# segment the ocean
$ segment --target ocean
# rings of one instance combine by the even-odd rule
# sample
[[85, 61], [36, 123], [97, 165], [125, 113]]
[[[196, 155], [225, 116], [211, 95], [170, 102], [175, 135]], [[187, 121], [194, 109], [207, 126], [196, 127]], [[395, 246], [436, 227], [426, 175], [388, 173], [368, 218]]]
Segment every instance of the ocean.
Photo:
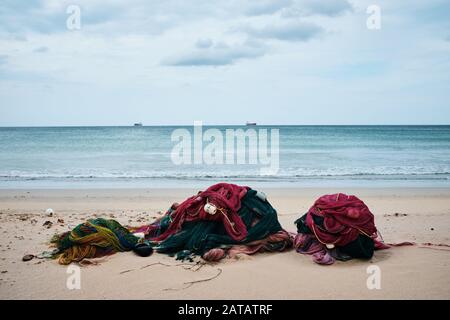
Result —
[[279, 168], [275, 174], [261, 174], [262, 164], [209, 164], [203, 163], [175, 164], [171, 156], [176, 143], [170, 139], [175, 129], [186, 129], [193, 134], [193, 126], [90, 127], [0, 127], [0, 188], [67, 188], [186, 187], [201, 186], [221, 181], [272, 186], [297, 186], [301, 187], [316, 186], [405, 186], [450, 187], [450, 126], [259, 126], [204, 126], [203, 131], [213, 128], [224, 134], [226, 129], [258, 130], [267, 129], [269, 134], [273, 128], [279, 130]]

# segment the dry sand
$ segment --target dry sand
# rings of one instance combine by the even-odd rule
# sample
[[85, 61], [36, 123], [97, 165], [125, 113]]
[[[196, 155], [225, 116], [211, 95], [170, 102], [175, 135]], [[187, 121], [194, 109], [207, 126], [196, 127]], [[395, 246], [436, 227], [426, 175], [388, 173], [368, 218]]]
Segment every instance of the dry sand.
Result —
[[[7, 299], [267, 299], [343, 299], [450, 299], [450, 252], [442, 248], [400, 247], [376, 252], [370, 261], [353, 260], [346, 262], [338, 262], [331, 266], [320, 266], [313, 263], [309, 256], [304, 256], [291, 251], [273, 254], [259, 254], [235, 260], [228, 260], [220, 263], [194, 266], [184, 265], [170, 257], [159, 254], [146, 258], [138, 257], [133, 252], [120, 253], [97, 260], [97, 265], [81, 266], [81, 290], [70, 290], [66, 288], [67, 267], [59, 265], [53, 260], [34, 259], [27, 262], [22, 261], [22, 255], [39, 253], [48, 249], [47, 242], [54, 233], [64, 231], [89, 218], [96, 216], [115, 218], [122, 223], [133, 225], [141, 225], [152, 221], [159, 211], [165, 211], [172, 202], [182, 200], [199, 190], [178, 189], [40, 190], [0, 190], [0, 299]], [[363, 199], [375, 215], [378, 228], [387, 242], [409, 241], [441, 243], [450, 244], [450, 189], [402, 189], [342, 189], [338, 191], [354, 194]], [[279, 213], [281, 223], [288, 231], [295, 231], [294, 220], [306, 211], [316, 198], [325, 193], [333, 193], [339, 190], [317, 189], [280, 189], [264, 190]], [[371, 265], [378, 265], [381, 271], [381, 289], [368, 290], [366, 283], [368, 276], [367, 267]], [[56, 211], [52, 217], [47, 217], [45, 211], [48, 207]], [[47, 219], [53, 223], [51, 229], [42, 226]]]

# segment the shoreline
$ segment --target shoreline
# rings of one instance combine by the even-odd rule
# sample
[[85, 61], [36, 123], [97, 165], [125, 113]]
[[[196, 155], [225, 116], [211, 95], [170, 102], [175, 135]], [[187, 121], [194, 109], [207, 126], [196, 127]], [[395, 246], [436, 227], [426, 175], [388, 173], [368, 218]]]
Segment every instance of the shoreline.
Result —
[[[96, 260], [97, 265], [81, 266], [81, 290], [66, 289], [67, 267], [59, 265], [55, 261], [34, 259], [25, 263], [21, 260], [24, 254], [36, 254], [48, 249], [48, 242], [53, 234], [66, 231], [89, 218], [97, 216], [115, 219], [124, 224], [140, 225], [149, 223], [174, 202], [179, 202], [197, 192], [197, 187], [185, 188], [105, 189], [30, 189], [0, 190], [0, 252], [0, 299], [202, 299], [371, 299], [450, 299], [450, 252], [433, 248], [401, 247], [376, 252], [371, 261], [355, 260], [335, 263], [331, 266], [320, 266], [313, 263], [310, 257], [298, 254], [292, 250], [281, 253], [264, 253], [204, 266], [197, 271], [185, 269], [173, 258], [160, 254], [154, 254], [147, 258], [138, 257], [132, 252], [119, 253]], [[374, 214], [376, 224], [386, 242], [414, 241], [450, 244], [450, 188], [258, 188], [264, 192], [278, 213], [280, 222], [286, 230], [295, 232], [294, 221], [304, 213], [321, 194], [339, 192], [355, 194], [365, 202]], [[370, 264], [379, 266], [382, 273], [382, 290], [370, 290], [366, 288], [367, 268]], [[185, 288], [184, 283], [214, 277], [220, 268], [220, 277]], [[49, 218], [44, 211], [51, 207], [55, 213]], [[52, 227], [47, 229], [43, 225], [45, 221], [52, 221]]]
[[193, 187], [198, 188], [205, 188], [211, 185], [220, 182], [224, 182], [252, 186], [256, 188], [281, 189], [322, 189], [330, 187], [339, 188], [356, 188], [360, 189], [393, 188], [419, 188], [428, 189], [441, 188], [443, 189], [450, 188], [450, 179], [400, 179], [396, 180], [384, 179], [376, 179], [372, 180], [368, 179], [308, 179], [291, 181], [287, 180], [241, 179], [214, 178], [202, 179], [156, 179], [138, 178], [127, 180], [118, 179], [106, 180], [101, 179], [95, 180], [44, 180], [0, 181], [0, 190], [23, 190], [27, 189], [38, 190], [43, 189], [54, 190], [63, 189], [63, 190], [90, 189], [177, 189], [181, 188], [188, 189]]

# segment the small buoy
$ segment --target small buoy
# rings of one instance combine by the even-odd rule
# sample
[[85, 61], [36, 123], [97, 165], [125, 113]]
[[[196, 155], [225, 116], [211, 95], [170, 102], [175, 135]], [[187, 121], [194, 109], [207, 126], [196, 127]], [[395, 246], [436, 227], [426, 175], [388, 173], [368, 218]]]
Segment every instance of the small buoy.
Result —
[[51, 216], [49, 217], [53, 216], [54, 211], [52, 210], [54, 209], [48, 208], [46, 211], [47, 216]]
[[134, 233], [132, 234], [140, 239], [144, 239], [145, 237], [145, 233], [141, 232], [137, 232], [139, 233]]
[[333, 244], [326, 244], [327, 249], [331, 249], [330, 250], [334, 248], [336, 246]]
[[347, 212], [347, 216], [350, 218], [355, 219], [359, 218], [360, 214], [358, 210], [359, 209], [353, 208], [349, 208]]
[[216, 214], [217, 210], [217, 208], [213, 205], [209, 203], [206, 203], [204, 207], [204, 211], [211, 215], [212, 215]]
[[256, 196], [260, 199], [265, 202], [267, 199], [267, 197], [265, 193], [260, 191], [257, 191]]

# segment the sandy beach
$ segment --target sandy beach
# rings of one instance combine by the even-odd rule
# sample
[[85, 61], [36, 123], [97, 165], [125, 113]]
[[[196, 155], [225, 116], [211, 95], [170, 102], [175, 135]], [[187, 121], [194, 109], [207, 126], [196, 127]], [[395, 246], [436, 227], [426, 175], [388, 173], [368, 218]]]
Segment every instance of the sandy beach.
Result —
[[[70, 290], [66, 288], [67, 267], [59, 265], [54, 260], [38, 259], [22, 262], [24, 254], [36, 254], [48, 249], [48, 241], [52, 235], [69, 229], [91, 217], [109, 217], [130, 225], [141, 225], [151, 222], [173, 202], [184, 200], [198, 189], [167, 189], [79, 189], [53, 190], [21, 189], [0, 191], [0, 299], [236, 299], [450, 299], [450, 252], [443, 247], [424, 248], [420, 246], [393, 248], [377, 252], [370, 261], [353, 260], [346, 262], [338, 262], [331, 266], [320, 266], [313, 263], [309, 256], [301, 255], [292, 250], [280, 253], [247, 256], [214, 264], [184, 264], [168, 256], [156, 253], [146, 259], [131, 252], [121, 253], [95, 260], [93, 264], [81, 266], [81, 290]], [[450, 244], [450, 189], [421, 188], [337, 189], [318, 188], [312, 189], [280, 188], [264, 190], [273, 206], [278, 210], [280, 221], [286, 230], [295, 231], [294, 220], [307, 210], [318, 196], [326, 193], [343, 192], [356, 195], [365, 201], [375, 215], [376, 223], [386, 242], [412, 241]], [[367, 268], [372, 264], [381, 269], [381, 289], [368, 290], [366, 283], [368, 277]], [[45, 212], [48, 207], [55, 211], [50, 218]], [[50, 228], [42, 225], [47, 221], [53, 222]]]

